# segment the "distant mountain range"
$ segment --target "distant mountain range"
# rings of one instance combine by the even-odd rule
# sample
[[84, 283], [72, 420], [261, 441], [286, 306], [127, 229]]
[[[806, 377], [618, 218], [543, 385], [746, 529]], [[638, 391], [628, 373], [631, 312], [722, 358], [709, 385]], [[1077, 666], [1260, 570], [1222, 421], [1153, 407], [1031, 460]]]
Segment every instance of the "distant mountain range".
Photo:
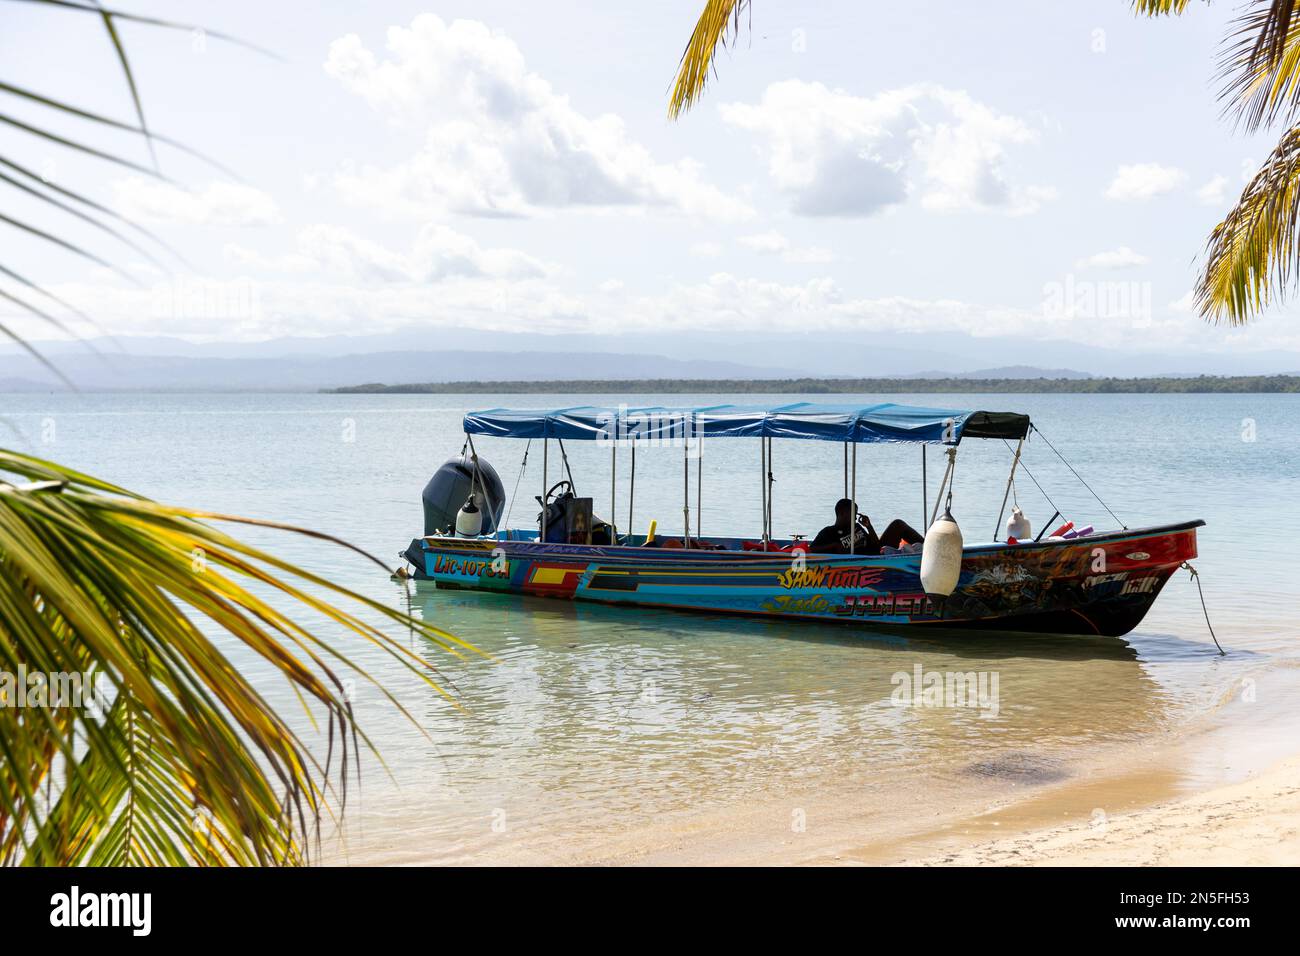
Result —
[[1070, 369], [1047, 369], [1024, 365], [1016, 365], [965, 372], [953, 372], [934, 370], [900, 376], [911, 379], [915, 378], [928, 379], [948, 378], [988, 380], [1017, 379], [1045, 379], [1052, 380], [1071, 379], [1087, 379], [1097, 377], [1089, 373]]
[[[60, 371], [84, 390], [199, 391], [315, 391], [366, 382], [446, 381], [500, 377], [538, 381], [584, 377], [669, 377], [686, 379], [783, 378], [798, 376], [798, 370], [751, 366], [727, 361], [671, 359], [663, 356], [602, 353], [482, 352], [451, 350], [367, 353], [346, 355], [229, 358], [186, 355], [147, 355], [106, 353], [101, 356], [71, 353], [50, 357]], [[25, 356], [0, 356], [0, 391], [60, 390], [64, 387], [53, 374]]]
[[[1130, 351], [1064, 343], [949, 335], [927, 337], [894, 333], [835, 336], [696, 333], [676, 330], [670, 333], [622, 335], [499, 333], [467, 329], [417, 328], [377, 334], [276, 339], [256, 342], [198, 343], [170, 337], [123, 337], [111, 341], [34, 343], [80, 390], [197, 391], [313, 391], [359, 385], [477, 381], [856, 379], [962, 379], [997, 380], [1216, 375], [1248, 376], [1293, 373], [1300, 369], [1300, 354], [1271, 352], [1208, 355]], [[0, 391], [47, 391], [64, 389], [56, 376], [13, 345], [0, 346]]]

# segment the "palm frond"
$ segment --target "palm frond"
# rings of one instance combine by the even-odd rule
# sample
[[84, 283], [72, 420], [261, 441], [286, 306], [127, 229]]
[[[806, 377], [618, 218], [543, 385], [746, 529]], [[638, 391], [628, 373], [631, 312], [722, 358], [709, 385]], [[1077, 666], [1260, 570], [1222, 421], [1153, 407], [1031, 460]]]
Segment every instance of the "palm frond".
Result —
[[20, 2], [41, 4], [51, 7], [109, 16], [120, 21], [168, 29], [192, 32], [201, 30], [206, 36], [254, 51], [271, 59], [281, 60], [282, 58], [274, 52], [236, 36], [191, 23], [168, 20], [136, 14], [114, 8], [107, 8], [96, 2], [76, 2], [76, 0], [9, 0], [9, 2]]
[[139, 280], [111, 262], [77, 245], [47, 231], [0, 213], [0, 222], [52, 244], [107, 269], [126, 281], [138, 286], [141, 284]]
[[1152, 17], [1166, 15], [1178, 15], [1183, 14], [1191, 0], [1134, 0], [1134, 11], [1139, 15]]
[[131, 66], [115, 24], [113, 15], [104, 9], [99, 0], [93, 0], [95, 6], [100, 8], [100, 15], [123, 71], [132, 102], [139, 124], [139, 130], [146, 142], [154, 171], [158, 171], [157, 157], [153, 139], [148, 127], [139, 93]]
[[1300, 218], [1300, 126], [1285, 133], [1268, 158], [1243, 191], [1237, 203], [1212, 232], [1207, 244], [1206, 266], [1195, 290], [1196, 307], [1206, 318], [1240, 326], [1268, 304], [1271, 296], [1282, 298], [1289, 284], [1295, 280], [1300, 262], [1300, 249], [1296, 242]]
[[0, 81], [0, 91], [65, 113], [71, 116], [107, 126], [117, 130], [149, 137], [150, 141], [163, 144], [200, 160], [233, 179], [241, 180], [237, 173], [205, 154], [175, 139], [138, 125], [123, 122], [7, 82]]
[[[455, 655], [473, 648], [440, 629], [287, 563], [217, 530], [202, 512], [160, 505], [51, 462], [0, 450], [0, 472], [33, 482], [0, 486], [0, 671], [103, 675], [113, 697], [102, 715], [64, 706], [0, 707], [0, 863], [65, 864], [293, 864], [307, 858], [314, 829], [356, 765], [356, 746], [370, 745], [354, 721], [340, 674], [369, 675], [350, 656], [258, 595], [252, 585], [280, 594], [294, 606], [379, 649], [445, 695], [429, 662], [385, 633], [385, 623]], [[209, 632], [218, 629], [288, 682], [313, 720], [319, 717], [343, 756], [331, 772], [332, 754], [320, 761], [273, 707]], [[390, 690], [376, 686], [401, 711]], [[352, 611], [320, 594], [331, 593]]]
[[[6, 325], [0, 324], [0, 335], [12, 341], [47, 370], [53, 373], [62, 383], [72, 389], [75, 384], [38, 350]], [[0, 300], [6, 301], [58, 328], [63, 326], [61, 320], [47, 311], [0, 288]]]
[[64, 147], [87, 154], [95, 158], [118, 165], [136, 172], [174, 184], [174, 182], [153, 169], [122, 157], [86, 145], [24, 122], [5, 114], [0, 114], [0, 122]]
[[[41, 188], [74, 201], [107, 217], [111, 218], [154, 242], [174, 255], [178, 255], [170, 246], [150, 230], [128, 219], [114, 210], [83, 195], [52, 182], [45, 181], [33, 170], [15, 162], [10, 158], [0, 155], [0, 166], [10, 169], [24, 177], [28, 185], [39, 184]], [[14, 185], [18, 182], [10, 177], [4, 176], [4, 181]], [[49, 202], [57, 202], [50, 198], [44, 197]]]
[[[105, 697], [77, 707], [40, 694], [0, 705], [0, 864], [208, 865], [301, 863], [308, 859], [323, 816], [344, 805], [359, 746], [374, 747], [355, 722], [342, 674], [371, 678], [352, 656], [300, 617], [376, 648], [452, 700], [425, 657], [387, 634], [394, 627], [429, 646], [459, 656], [475, 649], [440, 629], [242, 542], [213, 525], [234, 522], [301, 534], [382, 562], [330, 535], [286, 525], [161, 505], [64, 466], [0, 449], [0, 676], [27, 672], [108, 684]], [[24, 0], [100, 16], [124, 72], [138, 123], [124, 123], [6, 83], [0, 91], [58, 112], [141, 136], [149, 146], [153, 169], [4, 114], [0, 122], [55, 144], [162, 179], [153, 154], [155, 142], [186, 148], [148, 129], [134, 76], [114, 20], [189, 30], [187, 25], [113, 11], [96, 0]], [[155, 235], [79, 192], [47, 181], [10, 155], [0, 157], [0, 182], [94, 226], [144, 255], [148, 253], [102, 219], [113, 219], [167, 248]], [[326, 754], [319, 758], [240, 667], [250, 658], [286, 682], [313, 729], [326, 731]], [[127, 276], [98, 254], [40, 226], [0, 213], [0, 223]], [[0, 276], [82, 318], [87, 316], [5, 264]], [[0, 299], [66, 330], [60, 318], [40, 305], [0, 287]], [[0, 323], [0, 330], [71, 386], [66, 377], [25, 340]], [[375, 683], [378, 693], [410, 718], [390, 689]]]
[[1225, 82], [1220, 97], [1227, 102], [1226, 112], [1234, 114], [1243, 128], [1252, 132], [1281, 119], [1293, 121], [1300, 103], [1300, 19], [1293, 3], [1276, 0], [1257, 0], [1235, 19], [1220, 60], [1219, 73]]
[[[160, 269], [164, 268], [163, 264], [149, 251], [108, 224], [83, 211], [63, 202], [32, 186], [0, 171], [0, 181], [71, 216], [112, 237], [138, 254]], [[79, 317], [88, 318], [82, 313], [78, 313]]]
[[718, 49], [739, 36], [741, 12], [749, 7], [750, 0], [707, 0], [705, 8], [698, 20], [681, 58], [670, 97], [669, 116], [674, 120], [694, 105], [702, 95], [711, 72], [715, 73], [714, 58]]

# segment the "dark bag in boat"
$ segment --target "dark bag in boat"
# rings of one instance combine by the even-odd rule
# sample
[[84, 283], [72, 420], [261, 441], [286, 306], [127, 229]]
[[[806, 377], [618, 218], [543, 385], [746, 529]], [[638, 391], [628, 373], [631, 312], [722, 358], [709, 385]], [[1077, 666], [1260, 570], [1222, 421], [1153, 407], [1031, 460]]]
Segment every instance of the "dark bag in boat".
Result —
[[[607, 523], [593, 516], [593, 498], [578, 498], [569, 491], [557, 496], [546, 508], [545, 543], [589, 544], [611, 544], [611, 531]], [[539, 512], [538, 520], [539, 534], [542, 526], [542, 516]]]

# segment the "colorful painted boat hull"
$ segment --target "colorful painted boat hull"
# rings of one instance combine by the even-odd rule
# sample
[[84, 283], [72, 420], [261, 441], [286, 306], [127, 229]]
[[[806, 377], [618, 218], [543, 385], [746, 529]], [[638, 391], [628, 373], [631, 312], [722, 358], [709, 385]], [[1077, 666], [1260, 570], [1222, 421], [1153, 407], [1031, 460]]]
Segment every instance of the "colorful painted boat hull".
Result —
[[1205, 523], [1196, 522], [1010, 546], [1000, 543], [965, 548], [958, 587], [947, 600], [934, 601], [923, 592], [919, 577], [920, 554], [867, 556], [810, 555], [800, 560], [789, 553], [545, 544], [532, 540], [438, 537], [416, 538], [404, 554], [418, 577], [451, 587], [639, 606], [857, 624], [971, 627], [1033, 632], [1123, 635], [1139, 624], [1172, 573], [1196, 555], [1196, 529]]

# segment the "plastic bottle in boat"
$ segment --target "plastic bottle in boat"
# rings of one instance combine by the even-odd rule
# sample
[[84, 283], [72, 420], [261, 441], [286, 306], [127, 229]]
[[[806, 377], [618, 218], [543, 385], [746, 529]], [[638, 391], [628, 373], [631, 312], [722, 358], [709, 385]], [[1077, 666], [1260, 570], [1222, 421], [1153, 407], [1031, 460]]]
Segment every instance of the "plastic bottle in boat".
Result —
[[1023, 513], [1019, 506], [1013, 506], [1006, 528], [1008, 539], [1018, 539], [1022, 540], [1030, 538], [1032, 534], [1032, 528], [1030, 522]]

